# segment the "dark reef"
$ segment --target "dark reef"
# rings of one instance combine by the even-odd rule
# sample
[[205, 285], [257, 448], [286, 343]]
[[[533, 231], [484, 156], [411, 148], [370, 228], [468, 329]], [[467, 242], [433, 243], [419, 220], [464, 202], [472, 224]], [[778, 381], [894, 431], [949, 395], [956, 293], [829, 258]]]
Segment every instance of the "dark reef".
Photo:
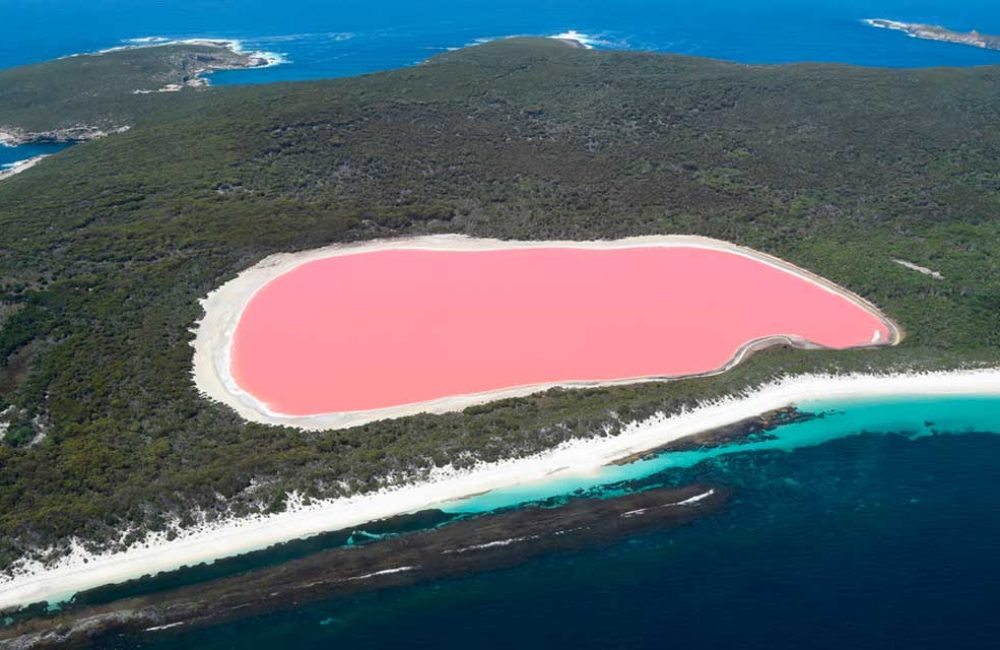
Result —
[[401, 586], [512, 566], [542, 554], [613, 543], [653, 529], [685, 524], [718, 510], [726, 503], [730, 491], [720, 486], [692, 485], [677, 489], [660, 488], [612, 499], [579, 499], [557, 508], [530, 507], [460, 521], [445, 526], [359, 546], [333, 549], [272, 567], [206, 583], [90, 607], [69, 607], [59, 614], [27, 620], [0, 632], [0, 646], [15, 648], [83, 647], [112, 634], [162, 634], [290, 608], [334, 595]]

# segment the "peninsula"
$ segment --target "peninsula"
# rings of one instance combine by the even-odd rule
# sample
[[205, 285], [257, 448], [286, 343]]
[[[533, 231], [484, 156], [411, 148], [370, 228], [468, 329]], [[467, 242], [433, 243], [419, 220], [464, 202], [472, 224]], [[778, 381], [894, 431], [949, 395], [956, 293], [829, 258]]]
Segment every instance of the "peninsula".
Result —
[[900, 31], [914, 38], [966, 45], [993, 50], [1000, 50], [1000, 36], [984, 34], [977, 31], [959, 32], [941, 26], [918, 23], [910, 23], [878, 18], [873, 18], [862, 21], [867, 25], [878, 28]]
[[37, 142], [76, 142], [90, 140], [129, 129], [140, 116], [156, 105], [155, 100], [143, 96], [208, 86], [210, 74], [217, 71], [264, 67], [280, 63], [280, 56], [265, 52], [244, 52], [238, 41], [219, 39], [192, 39], [116, 48], [102, 52], [70, 56], [48, 62], [0, 70], [0, 145], [14, 146]]

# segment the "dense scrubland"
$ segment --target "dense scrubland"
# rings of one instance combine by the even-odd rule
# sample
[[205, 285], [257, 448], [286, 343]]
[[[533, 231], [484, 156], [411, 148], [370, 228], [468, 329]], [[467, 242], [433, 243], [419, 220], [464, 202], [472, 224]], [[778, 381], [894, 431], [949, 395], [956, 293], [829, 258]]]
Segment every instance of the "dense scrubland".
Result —
[[[540, 450], [573, 436], [594, 436], [635, 418], [732, 392], [782, 374], [824, 370], [936, 368], [1000, 363], [1000, 68], [881, 70], [828, 65], [750, 66], [673, 56], [585, 51], [552, 41], [521, 39], [493, 43], [440, 56], [417, 67], [344, 80], [177, 92], [142, 98], [141, 108], [116, 113], [132, 130], [71, 148], [0, 184], [0, 397], [9, 429], [0, 449], [0, 566], [30, 549], [78, 535], [99, 546], [125, 527], [160, 529], [175, 515], [280, 509], [289, 489], [320, 497], [375, 488], [389, 472], [417, 476], [433, 464], [466, 464]], [[268, 254], [343, 241], [439, 232], [522, 239], [585, 239], [686, 232], [718, 237], [781, 256], [844, 285], [881, 306], [908, 334], [898, 348], [840, 352], [773, 349], [718, 377], [592, 390], [556, 390], [440, 416], [419, 416], [339, 431], [315, 433], [244, 423], [229, 409], [199, 397], [190, 378], [192, 327], [200, 315], [198, 298]], [[939, 270], [942, 281], [902, 267], [894, 257]], [[20, 72], [45, 77], [44, 65]], [[8, 108], [0, 94], [0, 124]], [[48, 104], [35, 98], [40, 116]]]
[[253, 57], [222, 45], [178, 43], [152, 47], [120, 49], [100, 54], [77, 55], [43, 63], [0, 70], [0, 131], [8, 131], [26, 141], [87, 139], [101, 133], [108, 133], [128, 126], [158, 104], [159, 91], [170, 86], [201, 83], [205, 73], [217, 69], [239, 68], [253, 65]]

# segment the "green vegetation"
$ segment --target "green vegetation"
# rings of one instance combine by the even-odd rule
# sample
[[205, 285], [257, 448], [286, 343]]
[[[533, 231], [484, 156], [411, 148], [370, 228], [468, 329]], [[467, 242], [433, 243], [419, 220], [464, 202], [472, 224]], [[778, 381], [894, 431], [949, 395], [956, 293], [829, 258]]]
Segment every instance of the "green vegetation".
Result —
[[[0, 301], [4, 307], [0, 405], [17, 404], [20, 422], [45, 422], [48, 436], [28, 448], [25, 430], [0, 445], [0, 563], [7, 564], [27, 548], [79, 535], [98, 545], [127, 523], [162, 528], [165, 516], [197, 507], [209, 513], [281, 507], [284, 492], [297, 488], [314, 497], [374, 488], [388, 472], [418, 473], [434, 463], [467, 463], [534, 451], [641, 416], [733, 391], [784, 373], [829, 369], [935, 368], [1000, 362], [1000, 173], [1000, 68], [888, 70], [812, 65], [761, 67], [661, 55], [584, 51], [551, 41], [511, 40], [450, 53], [417, 67], [352, 79], [164, 94], [150, 102], [130, 132], [75, 146], [0, 184]], [[200, 317], [198, 298], [266, 255], [339, 241], [437, 232], [511, 238], [606, 238], [655, 233], [693, 233], [723, 238], [781, 256], [842, 284], [881, 305], [909, 334], [898, 349], [838, 352], [773, 349], [718, 377], [592, 390], [557, 390], [441, 416], [418, 416], [341, 431], [314, 433], [243, 423], [231, 410], [200, 398], [190, 379], [192, 324]], [[939, 270], [943, 281], [900, 267], [894, 257]], [[12, 360], [27, 372], [11, 381]]]
[[251, 64], [251, 57], [219, 45], [173, 44], [162, 46], [120, 50], [94, 55], [80, 55], [38, 64], [0, 70], [0, 130], [24, 136], [28, 139], [85, 139], [95, 131], [110, 132], [133, 124], [158, 103], [155, 91], [170, 85], [194, 84], [208, 70], [245, 67]]

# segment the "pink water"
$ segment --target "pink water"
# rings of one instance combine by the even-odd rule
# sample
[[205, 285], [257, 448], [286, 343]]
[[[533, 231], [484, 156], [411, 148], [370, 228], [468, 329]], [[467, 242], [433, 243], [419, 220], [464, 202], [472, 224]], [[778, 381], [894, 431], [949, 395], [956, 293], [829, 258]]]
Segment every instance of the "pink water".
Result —
[[578, 380], [607, 380], [702, 373], [723, 367], [744, 343], [770, 335], [794, 335], [833, 349], [869, 344], [877, 330], [883, 343], [890, 337], [886, 324], [868, 311], [793, 274], [737, 254], [693, 247], [643, 247], [622, 249], [535, 248], [486, 251], [389, 250], [333, 257], [304, 264], [267, 283], [250, 301], [234, 334], [231, 372], [239, 385], [274, 411], [292, 415], [368, 410], [511, 387]]

